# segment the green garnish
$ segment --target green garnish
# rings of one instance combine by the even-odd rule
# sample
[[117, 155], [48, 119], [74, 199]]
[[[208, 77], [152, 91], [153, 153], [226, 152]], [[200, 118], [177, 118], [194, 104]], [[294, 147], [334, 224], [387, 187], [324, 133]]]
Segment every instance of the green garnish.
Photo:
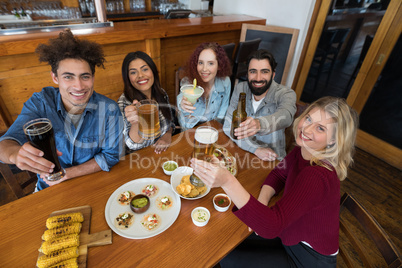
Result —
[[223, 204], [225, 201], [224, 199], [220, 199], [218, 202], [219, 205]]

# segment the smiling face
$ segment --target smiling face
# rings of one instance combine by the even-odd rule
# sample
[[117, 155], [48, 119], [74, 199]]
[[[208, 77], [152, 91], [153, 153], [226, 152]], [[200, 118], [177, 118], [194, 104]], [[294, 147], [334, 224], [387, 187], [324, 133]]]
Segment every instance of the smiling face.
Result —
[[130, 81], [133, 87], [140, 91], [144, 94], [149, 98], [151, 98], [152, 85], [154, 84], [154, 77], [153, 73], [151, 69], [145, 61], [139, 58], [136, 59], [130, 62], [129, 66], [129, 70], [128, 72]]
[[58, 84], [63, 104], [66, 110], [71, 113], [77, 114], [82, 113], [93, 93], [94, 78], [89, 65], [86, 61], [75, 59], [65, 59], [59, 62], [56, 76], [52, 71], [51, 74], [54, 83]]
[[269, 62], [267, 59], [257, 60], [259, 59], [252, 59], [249, 64], [248, 71], [248, 83], [251, 91], [257, 100], [262, 99], [266, 94], [270, 86], [275, 75]]
[[218, 62], [215, 54], [213, 50], [211, 49], [205, 49], [200, 53], [198, 61], [197, 68], [198, 73], [203, 81], [204, 82], [210, 84], [208, 85], [212, 85], [214, 84], [218, 69]]
[[335, 142], [334, 139], [335, 124], [332, 118], [324, 111], [318, 108], [314, 108], [302, 118], [299, 122], [297, 126], [297, 130], [296, 143], [301, 147], [303, 158], [307, 160], [311, 159], [312, 154], [316, 151], [319, 151], [332, 144]]

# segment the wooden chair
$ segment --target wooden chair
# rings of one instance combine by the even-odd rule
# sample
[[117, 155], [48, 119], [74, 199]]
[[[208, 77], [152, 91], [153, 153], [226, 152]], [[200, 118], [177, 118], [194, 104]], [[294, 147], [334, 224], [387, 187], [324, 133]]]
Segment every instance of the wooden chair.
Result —
[[233, 65], [233, 55], [236, 44], [234, 43], [228, 43], [230, 44], [226, 44], [221, 46], [225, 51], [232, 65]]
[[232, 92], [236, 84], [236, 80], [239, 79], [243, 81], [247, 80], [246, 75], [247, 77], [247, 63], [246, 63], [249, 55], [254, 51], [258, 50], [260, 42], [261, 42], [261, 38], [257, 38], [257, 39], [239, 42], [234, 57], [233, 68], [231, 80], [232, 84]]
[[28, 171], [22, 171], [18, 169], [15, 165], [11, 165], [0, 163], [0, 172], [3, 177], [10, 188], [15, 198], [19, 199], [20, 198], [30, 194], [34, 191], [37, 178], [36, 174]]
[[[36, 174], [28, 171], [22, 171], [15, 166], [16, 165], [11, 165], [0, 163], [0, 173], [10, 188], [15, 198], [20, 198], [29, 194], [33, 192], [36, 184], [37, 178]], [[6, 131], [0, 131], [0, 137], [4, 135]]]
[[[340, 256], [347, 267], [356, 267], [355, 258], [352, 258], [355, 256], [347, 246], [352, 245], [353, 251], [356, 251], [364, 267], [401, 267], [401, 256], [399, 251], [381, 226], [374, 218], [352, 195], [345, 193], [341, 199], [340, 228], [341, 232], [340, 237]], [[377, 254], [373, 254], [371, 250], [376, 247], [378, 249]], [[378, 260], [381, 256], [384, 259], [382, 264], [378, 264]], [[367, 234], [368, 239], [360, 232], [363, 232]]]

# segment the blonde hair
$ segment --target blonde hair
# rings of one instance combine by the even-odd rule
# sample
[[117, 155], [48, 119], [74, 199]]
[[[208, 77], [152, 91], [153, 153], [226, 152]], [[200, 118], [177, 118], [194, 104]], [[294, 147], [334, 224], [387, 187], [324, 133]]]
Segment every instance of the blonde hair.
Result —
[[320, 109], [329, 115], [333, 121], [334, 125], [334, 137], [330, 137], [335, 141], [334, 143], [321, 150], [313, 152], [313, 156], [310, 161], [311, 165], [313, 164], [324, 167], [330, 170], [335, 169], [338, 177], [341, 181], [345, 179], [347, 175], [347, 170], [349, 166], [353, 161], [354, 148], [358, 124], [358, 115], [355, 110], [348, 106], [345, 100], [343, 99], [328, 96], [319, 99], [312, 103], [299, 117], [294, 120], [293, 130], [296, 140], [297, 136], [297, 127], [301, 119], [305, 117], [309, 112], [316, 108]]

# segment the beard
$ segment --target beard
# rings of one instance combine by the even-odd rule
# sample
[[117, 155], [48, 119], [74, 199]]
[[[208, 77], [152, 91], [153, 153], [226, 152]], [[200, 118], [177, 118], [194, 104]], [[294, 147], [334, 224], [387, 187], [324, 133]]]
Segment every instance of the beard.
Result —
[[[262, 95], [263, 94], [268, 90], [272, 83], [272, 79], [273, 75], [271, 75], [271, 77], [269, 81], [263, 80], [259, 81], [253, 80], [248, 80], [248, 85], [253, 95], [258, 96]], [[256, 87], [252, 84], [255, 83], [264, 83], [266, 84], [261, 87]]]

